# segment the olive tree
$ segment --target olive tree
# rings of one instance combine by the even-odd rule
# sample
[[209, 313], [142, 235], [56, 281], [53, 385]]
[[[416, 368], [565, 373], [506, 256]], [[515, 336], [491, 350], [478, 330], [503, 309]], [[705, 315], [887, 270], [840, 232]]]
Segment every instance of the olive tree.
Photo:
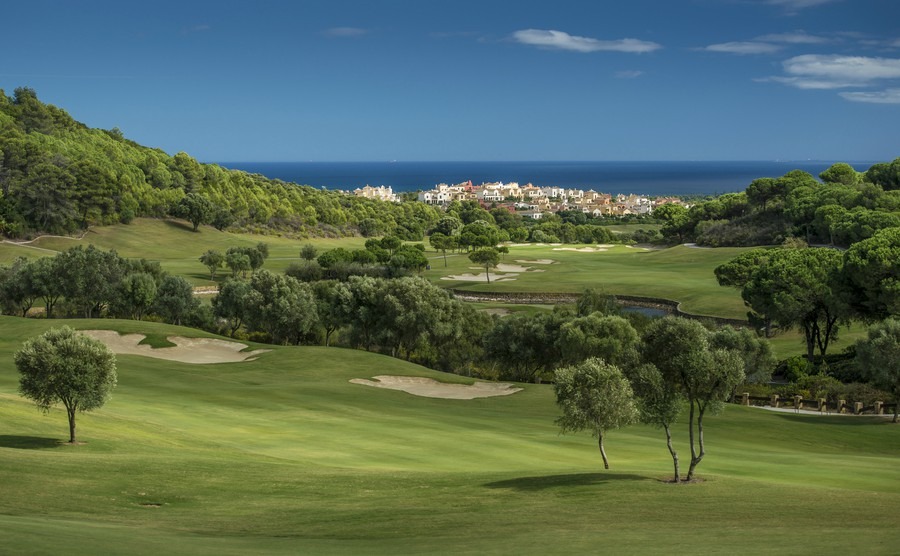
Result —
[[76, 443], [76, 432], [75, 415], [77, 411], [87, 411], [101, 407], [107, 400], [117, 381], [115, 355], [102, 343], [85, 335], [77, 333], [71, 327], [52, 328], [40, 336], [26, 341], [14, 357], [16, 366], [20, 373], [20, 391], [23, 396], [34, 401], [39, 409], [47, 413], [56, 403], [62, 403], [67, 411], [70, 435], [69, 442]]
[[214, 250], [207, 250], [204, 254], [199, 257], [200, 262], [208, 268], [210, 272], [210, 280], [214, 280], [218, 269], [222, 267], [225, 262], [225, 257], [221, 252]]
[[663, 428], [666, 436], [667, 447], [673, 461], [674, 473], [673, 482], [680, 482], [680, 470], [679, 457], [672, 441], [671, 428], [681, 413], [685, 399], [675, 385], [667, 381], [660, 371], [652, 364], [643, 364], [629, 373], [632, 386], [637, 399], [641, 422], [654, 426]]
[[164, 321], [172, 324], [181, 325], [182, 321], [198, 309], [200, 305], [199, 300], [194, 297], [192, 285], [185, 279], [179, 276], [166, 276], [158, 288], [152, 307], [153, 312], [162, 317]]
[[605, 470], [610, 468], [604, 446], [604, 433], [635, 422], [638, 415], [631, 386], [619, 368], [596, 358], [591, 358], [578, 365], [558, 369], [555, 373], [555, 383], [554, 388], [557, 398], [557, 403], [564, 414], [556, 420], [563, 433], [579, 431], [587, 429], [598, 439], [598, 444]]
[[234, 337], [236, 332], [242, 325], [247, 313], [247, 299], [251, 289], [249, 284], [245, 281], [237, 279], [227, 279], [224, 283], [220, 284], [218, 293], [211, 301], [214, 316], [223, 320], [229, 329], [230, 336]]
[[192, 224], [194, 233], [198, 231], [199, 225], [209, 223], [213, 217], [216, 207], [209, 199], [197, 193], [192, 192], [186, 194], [173, 208], [172, 212], [174, 216], [186, 219]]
[[691, 460], [687, 480], [693, 479], [695, 470], [705, 455], [705, 446], [703, 424], [705, 415], [717, 412], [736, 386], [744, 380], [744, 364], [738, 351], [727, 349], [715, 349], [711, 344], [711, 334], [699, 322], [675, 317], [667, 317], [656, 321], [647, 328], [643, 337], [642, 356], [644, 361], [653, 365], [659, 370], [668, 387], [677, 389], [689, 403], [689, 441], [691, 452]]
[[628, 321], [621, 316], [605, 315], [598, 312], [571, 320], [561, 326], [558, 340], [559, 350], [565, 363], [576, 363], [592, 357], [599, 357], [612, 364], [623, 365], [630, 363], [635, 355], [639, 341], [638, 334]]

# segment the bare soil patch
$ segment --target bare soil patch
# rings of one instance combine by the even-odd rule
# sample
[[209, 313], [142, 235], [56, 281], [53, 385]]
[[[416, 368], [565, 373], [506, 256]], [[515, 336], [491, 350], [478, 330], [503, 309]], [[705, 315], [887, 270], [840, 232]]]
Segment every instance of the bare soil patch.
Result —
[[523, 390], [508, 383], [476, 382], [470, 385], [441, 383], [429, 378], [418, 377], [379, 375], [370, 380], [366, 379], [351, 379], [350, 383], [402, 391], [418, 396], [445, 399], [470, 399], [510, 395]]
[[253, 360], [260, 354], [271, 350], [258, 350], [247, 352], [241, 351], [249, 347], [245, 344], [210, 338], [189, 338], [177, 336], [170, 336], [166, 338], [176, 347], [154, 348], [148, 345], [138, 344], [146, 337], [141, 334], [128, 334], [120, 335], [117, 331], [107, 330], [85, 330], [81, 332], [103, 342], [116, 354], [136, 355], [195, 364], [206, 364], [249, 361]]

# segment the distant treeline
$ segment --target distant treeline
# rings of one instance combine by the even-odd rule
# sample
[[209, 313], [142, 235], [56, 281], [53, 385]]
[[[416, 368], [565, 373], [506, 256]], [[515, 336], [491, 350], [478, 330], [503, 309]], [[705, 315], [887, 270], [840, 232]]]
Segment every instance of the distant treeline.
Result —
[[845, 163], [836, 163], [819, 175], [821, 182], [807, 172], [794, 170], [778, 178], [762, 178], [754, 180], [744, 192], [724, 195], [696, 204], [689, 209], [675, 205], [663, 205], [653, 213], [666, 223], [661, 232], [668, 242], [690, 241], [709, 246], [746, 246], [780, 244], [792, 237], [811, 243], [826, 244], [845, 247], [873, 236], [878, 230], [900, 226], [900, 157], [891, 162], [876, 164], [861, 174]]

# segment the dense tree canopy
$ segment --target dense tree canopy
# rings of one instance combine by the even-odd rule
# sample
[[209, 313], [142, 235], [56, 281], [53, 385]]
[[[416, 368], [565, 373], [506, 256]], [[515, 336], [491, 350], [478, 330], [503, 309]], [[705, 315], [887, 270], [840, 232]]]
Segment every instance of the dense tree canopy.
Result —
[[868, 331], [867, 338], [856, 343], [857, 358], [856, 363], [860, 370], [862, 375], [868, 378], [872, 384], [893, 394], [895, 401], [893, 422], [898, 422], [898, 410], [900, 410], [900, 320], [893, 318], [871, 326]]
[[808, 358], [812, 363], [816, 347], [824, 357], [832, 340], [836, 338], [840, 323], [848, 321], [851, 314], [841, 282], [842, 254], [837, 250], [824, 248], [778, 249], [749, 251], [716, 268], [715, 273], [720, 284], [740, 287], [743, 300], [751, 310], [750, 321], [764, 324], [768, 336], [771, 323], [783, 329], [798, 327], [804, 332]]
[[893, 316], [900, 315], [900, 242], [900, 228], [892, 228], [877, 233], [871, 238], [853, 245], [845, 254], [842, 274], [846, 291], [850, 292], [851, 303], [857, 314], [866, 320], [878, 320]]
[[41, 103], [32, 89], [20, 88], [11, 99], [0, 90], [0, 188], [0, 232], [13, 236], [35, 231], [65, 233], [89, 225], [129, 222], [136, 216], [160, 217], [170, 213], [189, 220], [195, 229], [202, 223], [210, 223], [221, 229], [231, 224], [245, 229], [262, 226], [314, 235], [346, 235], [362, 231], [364, 221], [368, 230], [392, 231], [407, 240], [421, 240], [423, 231], [432, 227], [440, 218], [439, 209], [420, 203], [391, 203], [272, 180], [262, 176], [197, 162], [184, 152], [171, 156], [157, 149], [146, 148], [124, 138], [119, 130], [90, 129], [72, 119], [64, 110]]

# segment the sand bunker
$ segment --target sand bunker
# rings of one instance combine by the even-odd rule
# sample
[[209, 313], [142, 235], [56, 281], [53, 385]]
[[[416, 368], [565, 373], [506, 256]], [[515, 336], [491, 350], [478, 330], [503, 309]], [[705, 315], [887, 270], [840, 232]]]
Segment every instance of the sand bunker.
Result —
[[177, 336], [171, 336], [167, 339], [176, 345], [175, 347], [157, 348], [138, 344], [146, 337], [141, 334], [128, 334], [120, 335], [117, 331], [107, 330], [85, 330], [81, 332], [104, 343], [116, 354], [136, 355], [195, 364], [208, 364], [254, 360], [256, 356], [271, 350], [257, 350], [249, 352], [242, 352], [247, 346], [241, 343], [209, 338], [188, 338]]
[[[544, 272], [544, 269], [536, 269], [519, 265], [502, 263], [497, 265], [496, 270], [507, 274], [489, 274], [491, 282], [514, 281], [520, 273], [527, 272]], [[488, 282], [484, 273], [472, 274], [471, 272], [458, 275], [451, 275], [442, 277], [441, 280], [478, 281]], [[477, 270], [482, 267], [469, 267], [470, 269]]]
[[558, 262], [552, 259], [547, 259], [527, 260], [521, 259], [523, 260], [515, 260], [515, 262], [529, 264], [534, 264], [549, 265]]
[[534, 271], [529, 267], [518, 265], [509, 264], [501, 263], [496, 266], [496, 270], [502, 272], [520, 273], [523, 272]]
[[600, 247], [584, 247], [582, 248], [554, 248], [553, 251], [562, 251], [583, 252], [601, 252], [608, 251], [608, 248]]
[[403, 391], [418, 396], [447, 399], [469, 399], [509, 395], [523, 390], [508, 383], [499, 383], [477, 382], [471, 385], [441, 383], [429, 378], [379, 375], [370, 380], [364, 379], [350, 379], [351, 383]]
[[[459, 275], [451, 275], [442, 277], [441, 280], [476, 281], [487, 282], [486, 275], [482, 273], [476, 274], [466, 273]], [[490, 274], [490, 281], [494, 282], [511, 281], [515, 280], [518, 274], [499, 275], [494, 274]]]

